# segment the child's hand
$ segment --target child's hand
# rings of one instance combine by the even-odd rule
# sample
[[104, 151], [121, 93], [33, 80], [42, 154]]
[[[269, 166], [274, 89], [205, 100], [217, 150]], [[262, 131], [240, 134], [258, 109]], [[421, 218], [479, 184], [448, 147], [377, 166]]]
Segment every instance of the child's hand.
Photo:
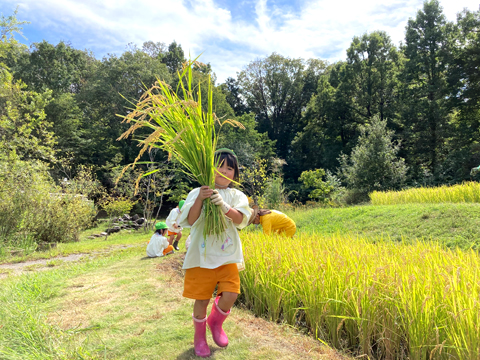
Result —
[[211, 202], [215, 205], [220, 206], [220, 207], [225, 214], [228, 213], [231, 207], [226, 203], [223, 200], [223, 199], [217, 190], [213, 190], [213, 194], [211, 197]]
[[201, 186], [199, 194], [197, 198], [198, 199], [202, 201], [208, 198], [213, 194], [213, 190], [208, 186]]

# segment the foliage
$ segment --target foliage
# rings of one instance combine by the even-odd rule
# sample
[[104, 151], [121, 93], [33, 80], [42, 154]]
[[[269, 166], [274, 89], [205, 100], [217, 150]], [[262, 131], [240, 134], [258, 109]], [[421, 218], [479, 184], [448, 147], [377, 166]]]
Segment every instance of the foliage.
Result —
[[81, 230], [90, 225], [95, 213], [93, 203], [84, 196], [77, 194], [69, 189], [62, 189], [54, 184], [45, 165], [39, 162], [18, 160], [18, 158], [11, 157], [0, 163], [0, 246], [22, 247], [24, 243], [39, 242], [65, 242], [77, 240]]
[[51, 96], [50, 92], [46, 92], [42, 94], [26, 90], [25, 84], [20, 81], [15, 83], [11, 75], [8, 71], [3, 71], [0, 82], [0, 153], [5, 154], [11, 152], [15, 153], [23, 159], [37, 159], [49, 161], [53, 161], [54, 157], [54, 151], [53, 146], [55, 142], [53, 133], [51, 129], [52, 124], [47, 121], [44, 109], [50, 100]]
[[254, 205], [260, 205], [259, 200], [264, 194], [268, 179], [267, 174], [267, 161], [264, 159], [255, 159], [253, 163], [248, 166], [244, 166], [240, 174], [240, 181], [243, 187], [243, 190], [247, 196], [251, 197]]
[[303, 189], [309, 191], [308, 197], [321, 202], [325, 202], [329, 199], [330, 195], [334, 189], [334, 186], [322, 180], [322, 179], [326, 174], [323, 169], [316, 169], [314, 170], [305, 171], [300, 175], [299, 181], [303, 183]]
[[277, 150], [276, 155], [284, 159], [287, 158], [288, 148], [300, 125], [301, 111], [307, 103], [315, 89], [319, 74], [325, 66], [322, 61], [314, 61], [306, 62], [301, 59], [291, 59], [274, 53], [268, 57], [251, 62], [238, 76], [238, 80], [242, 94], [245, 98], [249, 107], [256, 115], [256, 119], [259, 124], [259, 131], [268, 133], [269, 138], [276, 141]]
[[374, 190], [395, 189], [401, 187], [405, 180], [407, 168], [404, 163], [403, 159], [397, 157], [400, 145], [392, 142], [393, 131], [387, 129], [386, 122], [374, 117], [371, 125], [361, 128], [361, 134], [357, 145], [353, 150], [350, 156], [342, 155], [340, 159], [341, 169], [340, 167], [341, 174], [350, 189], [355, 189], [362, 193], [366, 194]]
[[278, 208], [281, 205], [286, 202], [287, 196], [285, 188], [283, 184], [283, 177], [275, 177], [271, 178], [266, 182], [264, 194], [264, 201], [267, 208], [272, 209]]
[[121, 197], [115, 197], [111, 195], [107, 195], [100, 201], [100, 205], [105, 211], [110, 219], [121, 216], [125, 214], [129, 214], [135, 202], [127, 198]]
[[224, 127], [219, 135], [218, 144], [218, 148], [225, 147], [231, 149], [237, 154], [239, 165], [245, 168], [252, 166], [254, 166], [256, 159], [269, 159], [275, 155], [275, 141], [269, 139], [267, 133], [259, 133], [256, 127], [258, 127], [253, 114], [245, 114], [236, 118], [246, 129], [234, 127]]

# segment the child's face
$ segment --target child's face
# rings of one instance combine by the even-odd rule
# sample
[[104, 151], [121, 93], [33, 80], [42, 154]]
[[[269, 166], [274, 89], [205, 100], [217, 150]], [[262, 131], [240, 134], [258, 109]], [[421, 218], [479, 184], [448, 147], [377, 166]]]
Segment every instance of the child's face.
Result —
[[[235, 169], [232, 167], [228, 166], [226, 161], [223, 161], [223, 162], [220, 167], [217, 168], [218, 172], [219, 172], [225, 176], [226, 177], [224, 177], [219, 174], [217, 174], [215, 179], [215, 183], [223, 187], [227, 187], [231, 182], [234, 177], [235, 173]], [[227, 177], [228, 179], [224, 178]]]
[[253, 222], [253, 224], [259, 224], [260, 222], [260, 216], [261, 215], [257, 214]]

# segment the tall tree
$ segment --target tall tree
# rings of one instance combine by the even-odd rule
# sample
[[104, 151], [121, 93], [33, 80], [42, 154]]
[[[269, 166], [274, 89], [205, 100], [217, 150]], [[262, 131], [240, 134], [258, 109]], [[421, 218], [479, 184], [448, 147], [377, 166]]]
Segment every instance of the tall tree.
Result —
[[255, 114], [259, 127], [259, 132], [267, 132], [270, 139], [277, 141], [277, 155], [286, 159], [290, 149], [290, 144], [300, 127], [301, 113], [312, 95], [312, 83], [316, 84], [319, 75], [324, 68], [323, 62], [313, 62], [307, 63], [301, 59], [292, 59], [273, 53], [269, 57], [251, 62], [239, 75], [238, 79], [242, 90], [242, 95], [246, 98], [248, 105]]
[[368, 122], [373, 116], [378, 114], [381, 120], [386, 119], [392, 120], [397, 117], [396, 108], [397, 77], [399, 66], [399, 55], [389, 36], [384, 31], [376, 31], [369, 34], [365, 34], [361, 37], [354, 37], [352, 42], [347, 52], [347, 60], [345, 68], [346, 74], [343, 84], [343, 88], [346, 94], [350, 95], [349, 105], [358, 117], [358, 122], [363, 123]]
[[219, 85], [220, 88], [225, 95], [226, 100], [233, 110], [236, 116], [240, 116], [250, 111], [249, 110], [248, 106], [243, 98], [241, 94], [241, 89], [237, 80], [230, 77], [226, 79], [225, 83]]
[[403, 75], [403, 102], [405, 106], [403, 110], [405, 147], [407, 147], [409, 164], [412, 168], [414, 178], [430, 172], [437, 180], [440, 175], [440, 164], [444, 151], [443, 147], [448, 116], [447, 96], [449, 92], [447, 81], [447, 69], [449, 65], [449, 43], [447, 33], [447, 23], [438, 0], [432, 0], [424, 3], [423, 10], [419, 10], [415, 19], [409, 19], [406, 31], [404, 51], [406, 59], [405, 69]]
[[452, 46], [449, 54], [452, 59], [447, 70], [449, 77], [450, 92], [448, 97], [448, 101], [451, 108], [451, 115], [449, 120], [450, 130], [450, 135], [447, 140], [446, 144], [448, 155], [442, 170], [450, 181], [456, 182], [470, 179], [470, 169], [480, 164], [480, 78], [479, 70], [480, 66], [480, 10], [475, 12], [465, 10], [458, 15], [457, 22], [450, 32], [453, 36]]
[[175, 74], [181, 69], [182, 65], [185, 60], [184, 52], [180, 44], [178, 44], [174, 40], [168, 47], [168, 51], [161, 56], [161, 61], [166, 65], [170, 72], [170, 73]]
[[84, 113], [81, 109], [82, 105], [78, 101], [77, 97], [93, 73], [94, 68], [98, 62], [90, 52], [75, 49], [63, 42], [53, 45], [44, 41], [32, 45], [29, 52], [23, 53], [19, 60], [13, 68], [15, 78], [24, 81], [31, 90], [38, 92], [51, 91], [53, 97], [45, 108], [46, 118], [52, 124], [56, 139], [56, 148], [63, 153], [67, 153], [77, 156], [89, 146], [88, 141], [85, 137], [84, 120]]

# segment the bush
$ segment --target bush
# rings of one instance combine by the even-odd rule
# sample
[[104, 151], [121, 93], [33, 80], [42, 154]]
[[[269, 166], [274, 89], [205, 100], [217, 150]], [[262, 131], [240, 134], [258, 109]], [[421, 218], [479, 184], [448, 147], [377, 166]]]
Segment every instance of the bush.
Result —
[[340, 171], [342, 176], [347, 184], [348, 188], [366, 195], [375, 190], [379, 191], [400, 189], [405, 182], [407, 169], [403, 159], [397, 156], [400, 149], [400, 144], [392, 141], [394, 132], [386, 128], [386, 121], [381, 121], [376, 115], [372, 120], [371, 124], [360, 128], [361, 134], [355, 147], [350, 156], [342, 155], [340, 158]]
[[15, 158], [10, 158], [0, 162], [0, 246], [25, 247], [26, 243], [37, 242], [63, 242], [77, 240], [79, 234], [92, 220], [95, 215], [95, 210], [92, 202], [88, 201], [85, 197], [63, 192], [53, 181], [49, 174], [46, 166], [40, 162], [28, 161], [21, 161]]

